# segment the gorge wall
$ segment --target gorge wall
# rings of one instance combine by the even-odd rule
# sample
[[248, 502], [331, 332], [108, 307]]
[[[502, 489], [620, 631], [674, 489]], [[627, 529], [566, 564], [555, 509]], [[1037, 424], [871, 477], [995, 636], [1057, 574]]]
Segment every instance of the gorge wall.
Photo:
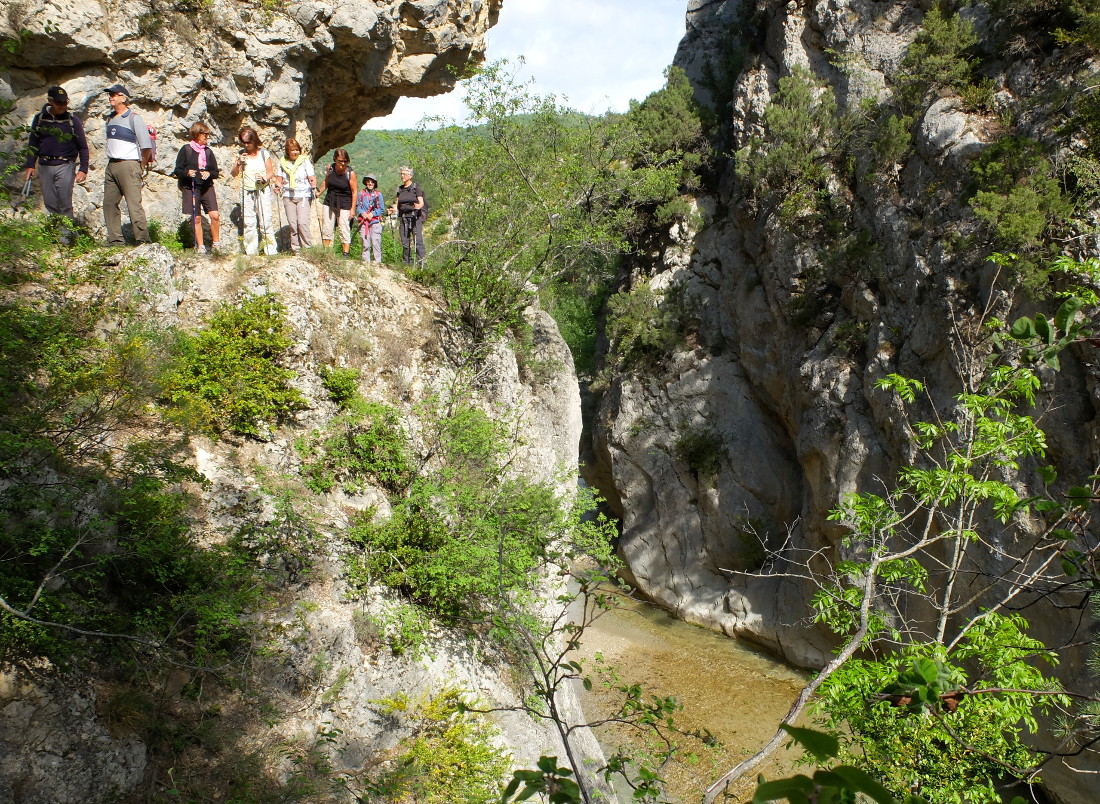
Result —
[[[1009, 135], [1043, 143], [1053, 164], [1082, 149], [1083, 137], [1063, 133], [1097, 74], [1095, 58], [1037, 36], [1023, 44], [1010, 16], [978, 3], [959, 11], [975, 33], [975, 79], [988, 92], [983, 106], [943, 87], [914, 113], [908, 148], [885, 163], [857, 153], [813, 187], [817, 213], [784, 209], [791, 192], [763, 193], [758, 178], [737, 173], [755, 136], [774, 149], [784, 143], [765, 118], [787, 76], [799, 75], [815, 87], [808, 97], [835, 98], [837, 113], [857, 121], [900, 94], [915, 67], [905, 59], [930, 6], [913, 2], [691, 0], [677, 62], [693, 82], [698, 98], [717, 114], [721, 142], [709, 193], [696, 198], [702, 221], [696, 230], [675, 227], [660, 247], [635, 264], [625, 286], [653, 290], [679, 319], [680, 343], [656, 365], [614, 374], [594, 417], [587, 473], [623, 520], [620, 552], [642, 591], [687, 620], [753, 639], [800, 665], [823, 665], [835, 643], [809, 621], [812, 582], [758, 571], [766, 556], [781, 563], [788, 548], [844, 555], [839, 527], [826, 514], [854, 490], [882, 493], [916, 454], [906, 424], [935, 413], [926, 399], [909, 411], [873, 384], [891, 372], [922, 380], [938, 406], [947, 403], [983, 356], [976, 325], [991, 314], [1009, 322], [1036, 309], [1013, 275], [987, 259], [1001, 243], [972, 208], [975, 159]], [[1074, 346], [1065, 354], [1060, 372], [1042, 371], [1048, 455], [1064, 478], [1092, 475], [1100, 452], [1096, 405], [1098, 372], [1092, 346]], [[1029, 608], [1034, 633], [1053, 645], [1067, 644], [1095, 627], [1065, 610]], [[1097, 254], [1095, 198], [1058, 235], [1057, 250], [1082, 257]], [[700, 476], [676, 447], [686, 438], [701, 440], [720, 463], [717, 473]], [[845, 162], [841, 142], [823, 136], [794, 144], [820, 163]], [[971, 565], [975, 573], [998, 577], [1007, 562], [985, 550]], [[998, 544], [1017, 538], [991, 517], [983, 523]], [[1023, 491], [1040, 487], [1038, 478], [1026, 468], [1012, 480]], [[1065, 677], [1080, 679], [1081, 664], [1070, 661]], [[1085, 780], [1067, 780], [1064, 792]]]
[[[134, 107], [158, 133], [158, 153], [144, 193], [146, 213], [173, 227], [180, 218], [178, 189], [169, 175], [191, 124], [202, 120], [214, 130], [209, 142], [224, 169], [237, 152], [236, 133], [244, 124], [257, 128], [267, 148], [278, 158], [286, 138], [294, 137], [315, 156], [350, 142], [368, 119], [388, 114], [401, 96], [425, 97], [450, 91], [465, 68], [483, 59], [486, 31], [496, 23], [502, 0], [409, 0], [366, 2], [241, 3], [228, 0], [175, 3], [152, 0], [97, 1], [89, 3], [6, 2], [0, 15], [0, 38], [21, 43], [0, 75], [0, 98], [16, 101], [14, 120], [28, 120], [43, 107], [47, 88], [58, 83], [69, 91], [72, 110], [84, 119], [89, 135], [92, 171], [85, 186], [75, 189], [76, 216], [95, 232], [102, 231], [102, 172], [106, 166], [104, 123], [110, 112], [103, 89], [118, 82], [130, 90]], [[218, 191], [226, 220], [236, 186], [219, 182]], [[223, 244], [233, 240], [232, 226], [226, 227]]]

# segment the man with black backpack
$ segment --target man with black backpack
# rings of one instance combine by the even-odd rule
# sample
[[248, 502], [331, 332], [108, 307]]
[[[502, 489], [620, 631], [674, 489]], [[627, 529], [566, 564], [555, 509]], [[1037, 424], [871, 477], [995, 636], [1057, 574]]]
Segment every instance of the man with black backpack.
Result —
[[48, 213], [63, 216], [75, 223], [72, 198], [74, 182], [83, 184], [86, 179], [89, 166], [89, 149], [83, 124], [79, 117], [69, 112], [69, 96], [62, 86], [52, 86], [47, 93], [47, 102], [39, 113], [34, 116], [31, 124], [25, 168], [28, 182], [38, 171], [45, 209]]
[[402, 166], [400, 172], [402, 183], [396, 193], [396, 201], [390, 212], [399, 215], [400, 237], [403, 249], [403, 263], [411, 264], [412, 239], [415, 239], [417, 262], [423, 264], [425, 257], [425, 248], [423, 238], [423, 222], [426, 215], [425, 197], [423, 191], [413, 180], [413, 172], [410, 167]]
[[114, 114], [107, 122], [107, 151], [108, 163], [105, 173], [103, 207], [109, 245], [124, 245], [121, 222], [121, 202], [125, 197], [135, 240], [139, 243], [150, 243], [146, 214], [143, 207], [141, 195], [143, 170], [153, 159], [153, 144], [149, 129], [140, 116], [129, 107], [129, 92], [122, 86], [117, 84], [105, 89]]

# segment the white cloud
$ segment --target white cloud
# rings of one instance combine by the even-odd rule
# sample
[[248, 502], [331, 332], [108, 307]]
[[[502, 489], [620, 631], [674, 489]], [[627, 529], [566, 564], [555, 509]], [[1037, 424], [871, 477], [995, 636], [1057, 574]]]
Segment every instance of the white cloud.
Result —
[[[569, 105], [587, 113], [626, 110], [631, 99], [641, 99], [663, 85], [663, 73], [672, 60], [684, 30], [686, 1], [680, 0], [505, 0], [498, 23], [487, 35], [487, 60], [526, 58], [523, 75], [534, 77], [536, 92], [567, 97]], [[459, 120], [462, 115], [460, 91], [426, 99], [401, 98], [393, 114], [368, 122], [367, 129], [413, 128], [423, 117], [440, 115]]]

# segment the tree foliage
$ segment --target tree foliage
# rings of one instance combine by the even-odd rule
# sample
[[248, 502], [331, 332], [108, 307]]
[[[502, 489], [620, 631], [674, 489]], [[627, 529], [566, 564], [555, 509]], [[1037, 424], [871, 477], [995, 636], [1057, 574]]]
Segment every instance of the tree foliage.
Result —
[[295, 374], [282, 364], [291, 343], [283, 305], [272, 295], [249, 296], [238, 304], [224, 303], [210, 317], [205, 328], [194, 334], [181, 333], [176, 344], [177, 362], [163, 377], [162, 396], [186, 418], [213, 435], [229, 432], [241, 435], [258, 435], [263, 427], [279, 422], [305, 405], [304, 397], [289, 383]]
[[823, 191], [827, 193], [829, 180], [834, 174], [828, 158], [837, 142], [836, 104], [831, 88], [820, 86], [806, 68], [796, 67], [791, 74], [780, 79], [777, 93], [764, 112], [763, 123], [768, 137], [754, 136], [737, 154], [737, 174], [754, 188], [752, 193], [776, 199], [783, 217], [788, 220], [818, 211]]
[[[34, 276], [50, 303], [27, 299], [0, 305], [0, 479], [0, 646], [9, 657], [45, 654], [63, 663], [80, 650], [77, 640], [107, 634], [149, 650], [164, 651], [203, 666], [232, 657], [250, 638], [246, 614], [260, 604], [265, 584], [260, 554], [267, 547], [242, 533], [218, 545], [204, 545], [196, 538], [192, 513], [194, 500], [183, 484], [203, 483], [203, 478], [185, 464], [181, 441], [171, 436], [154, 415], [160, 375], [171, 362], [163, 334], [143, 327], [127, 316], [126, 277], [98, 257], [60, 271], [52, 251], [40, 256], [53, 270]], [[115, 328], [99, 327], [109, 313], [120, 317]], [[83, 284], [92, 275], [98, 285]], [[73, 294], [74, 285], [88, 292]]]
[[924, 16], [921, 29], [903, 58], [899, 89], [904, 101], [914, 108], [919, 105], [930, 91], [945, 89], [960, 92], [970, 84], [974, 66], [974, 60], [971, 52], [978, 41], [972, 22], [957, 12], [948, 16], [939, 5], [933, 5]]
[[416, 159], [437, 215], [430, 231], [434, 245], [422, 278], [436, 286], [459, 321], [479, 340], [491, 339], [520, 324], [522, 310], [556, 279], [559, 298], [569, 287], [591, 288], [593, 277], [606, 277], [621, 252], [628, 250], [639, 214], [652, 214], [665, 223], [689, 212], [679, 199], [684, 189], [693, 185], [704, 147], [700, 116], [683, 72], [669, 70], [667, 87], [634, 107], [627, 114], [593, 118], [570, 111], [553, 96], [538, 96], [529, 85], [517, 83], [506, 62], [490, 65], [464, 83], [471, 128], [451, 127], [435, 133]]
[[[995, 801], [1003, 783], [1040, 781], [1043, 765], [1059, 750], [1039, 728], [1040, 716], [1072, 723], [1062, 744], [1087, 745], [1095, 736], [1095, 717], [1069, 708], [1073, 695], [1092, 701], [1092, 695], [1063, 690], [1049, 674], [1062, 646], [1049, 647], [1028, 634], [1023, 610], [1048, 602], [1077, 605], [1073, 576], [1089, 585], [1096, 553], [1089, 517], [1097, 495], [1095, 475], [1080, 487], [1066, 484], [1046, 462], [1046, 437], [1031, 412], [1041, 385], [1032, 364], [1058, 367], [1057, 353], [1089, 336], [1082, 298], [1070, 297], [1050, 321], [1041, 315], [1020, 319], [1011, 327], [993, 318], [983, 330], [988, 338], [968, 345], [960, 372], [964, 389], [927, 420], [911, 420], [908, 433], [917, 453], [883, 494], [864, 490], [848, 495], [830, 517], [847, 528], [836, 559], [823, 566], [820, 553], [803, 557], [793, 546], [770, 556], [768, 573], [794, 576], [818, 588], [813, 600], [814, 617], [843, 638], [834, 657], [803, 692], [786, 721], [787, 725], [808, 701], [820, 725], [838, 737], [841, 761], [867, 772], [898, 799], [916, 790], [928, 802]], [[875, 384], [903, 411], [935, 401], [922, 382], [889, 374]], [[707, 792], [710, 802], [731, 779], [757, 766], [762, 751], [725, 775]], [[1090, 265], [1066, 259], [1058, 270], [1090, 275]], [[781, 788], [803, 796], [813, 785], [803, 777], [801, 794], [792, 785]]]

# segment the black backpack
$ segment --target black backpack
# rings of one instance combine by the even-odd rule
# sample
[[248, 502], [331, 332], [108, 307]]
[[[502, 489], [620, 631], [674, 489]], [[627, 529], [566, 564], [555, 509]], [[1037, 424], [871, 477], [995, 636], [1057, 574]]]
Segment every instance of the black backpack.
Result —
[[42, 111], [34, 115], [30, 128], [40, 137], [44, 134], [56, 136], [64, 142], [77, 137], [77, 123], [75, 114], [68, 113], [68, 120], [59, 120], [55, 118], [52, 122], [43, 125], [41, 120]]
[[401, 212], [399, 197], [402, 190], [412, 191], [414, 195], [421, 195], [424, 199], [424, 205], [419, 211], [421, 218], [426, 219], [429, 213], [429, 206], [426, 195], [415, 181], [407, 188], [400, 186], [395, 194], [395, 199], [398, 199], [398, 215], [406, 214]]

